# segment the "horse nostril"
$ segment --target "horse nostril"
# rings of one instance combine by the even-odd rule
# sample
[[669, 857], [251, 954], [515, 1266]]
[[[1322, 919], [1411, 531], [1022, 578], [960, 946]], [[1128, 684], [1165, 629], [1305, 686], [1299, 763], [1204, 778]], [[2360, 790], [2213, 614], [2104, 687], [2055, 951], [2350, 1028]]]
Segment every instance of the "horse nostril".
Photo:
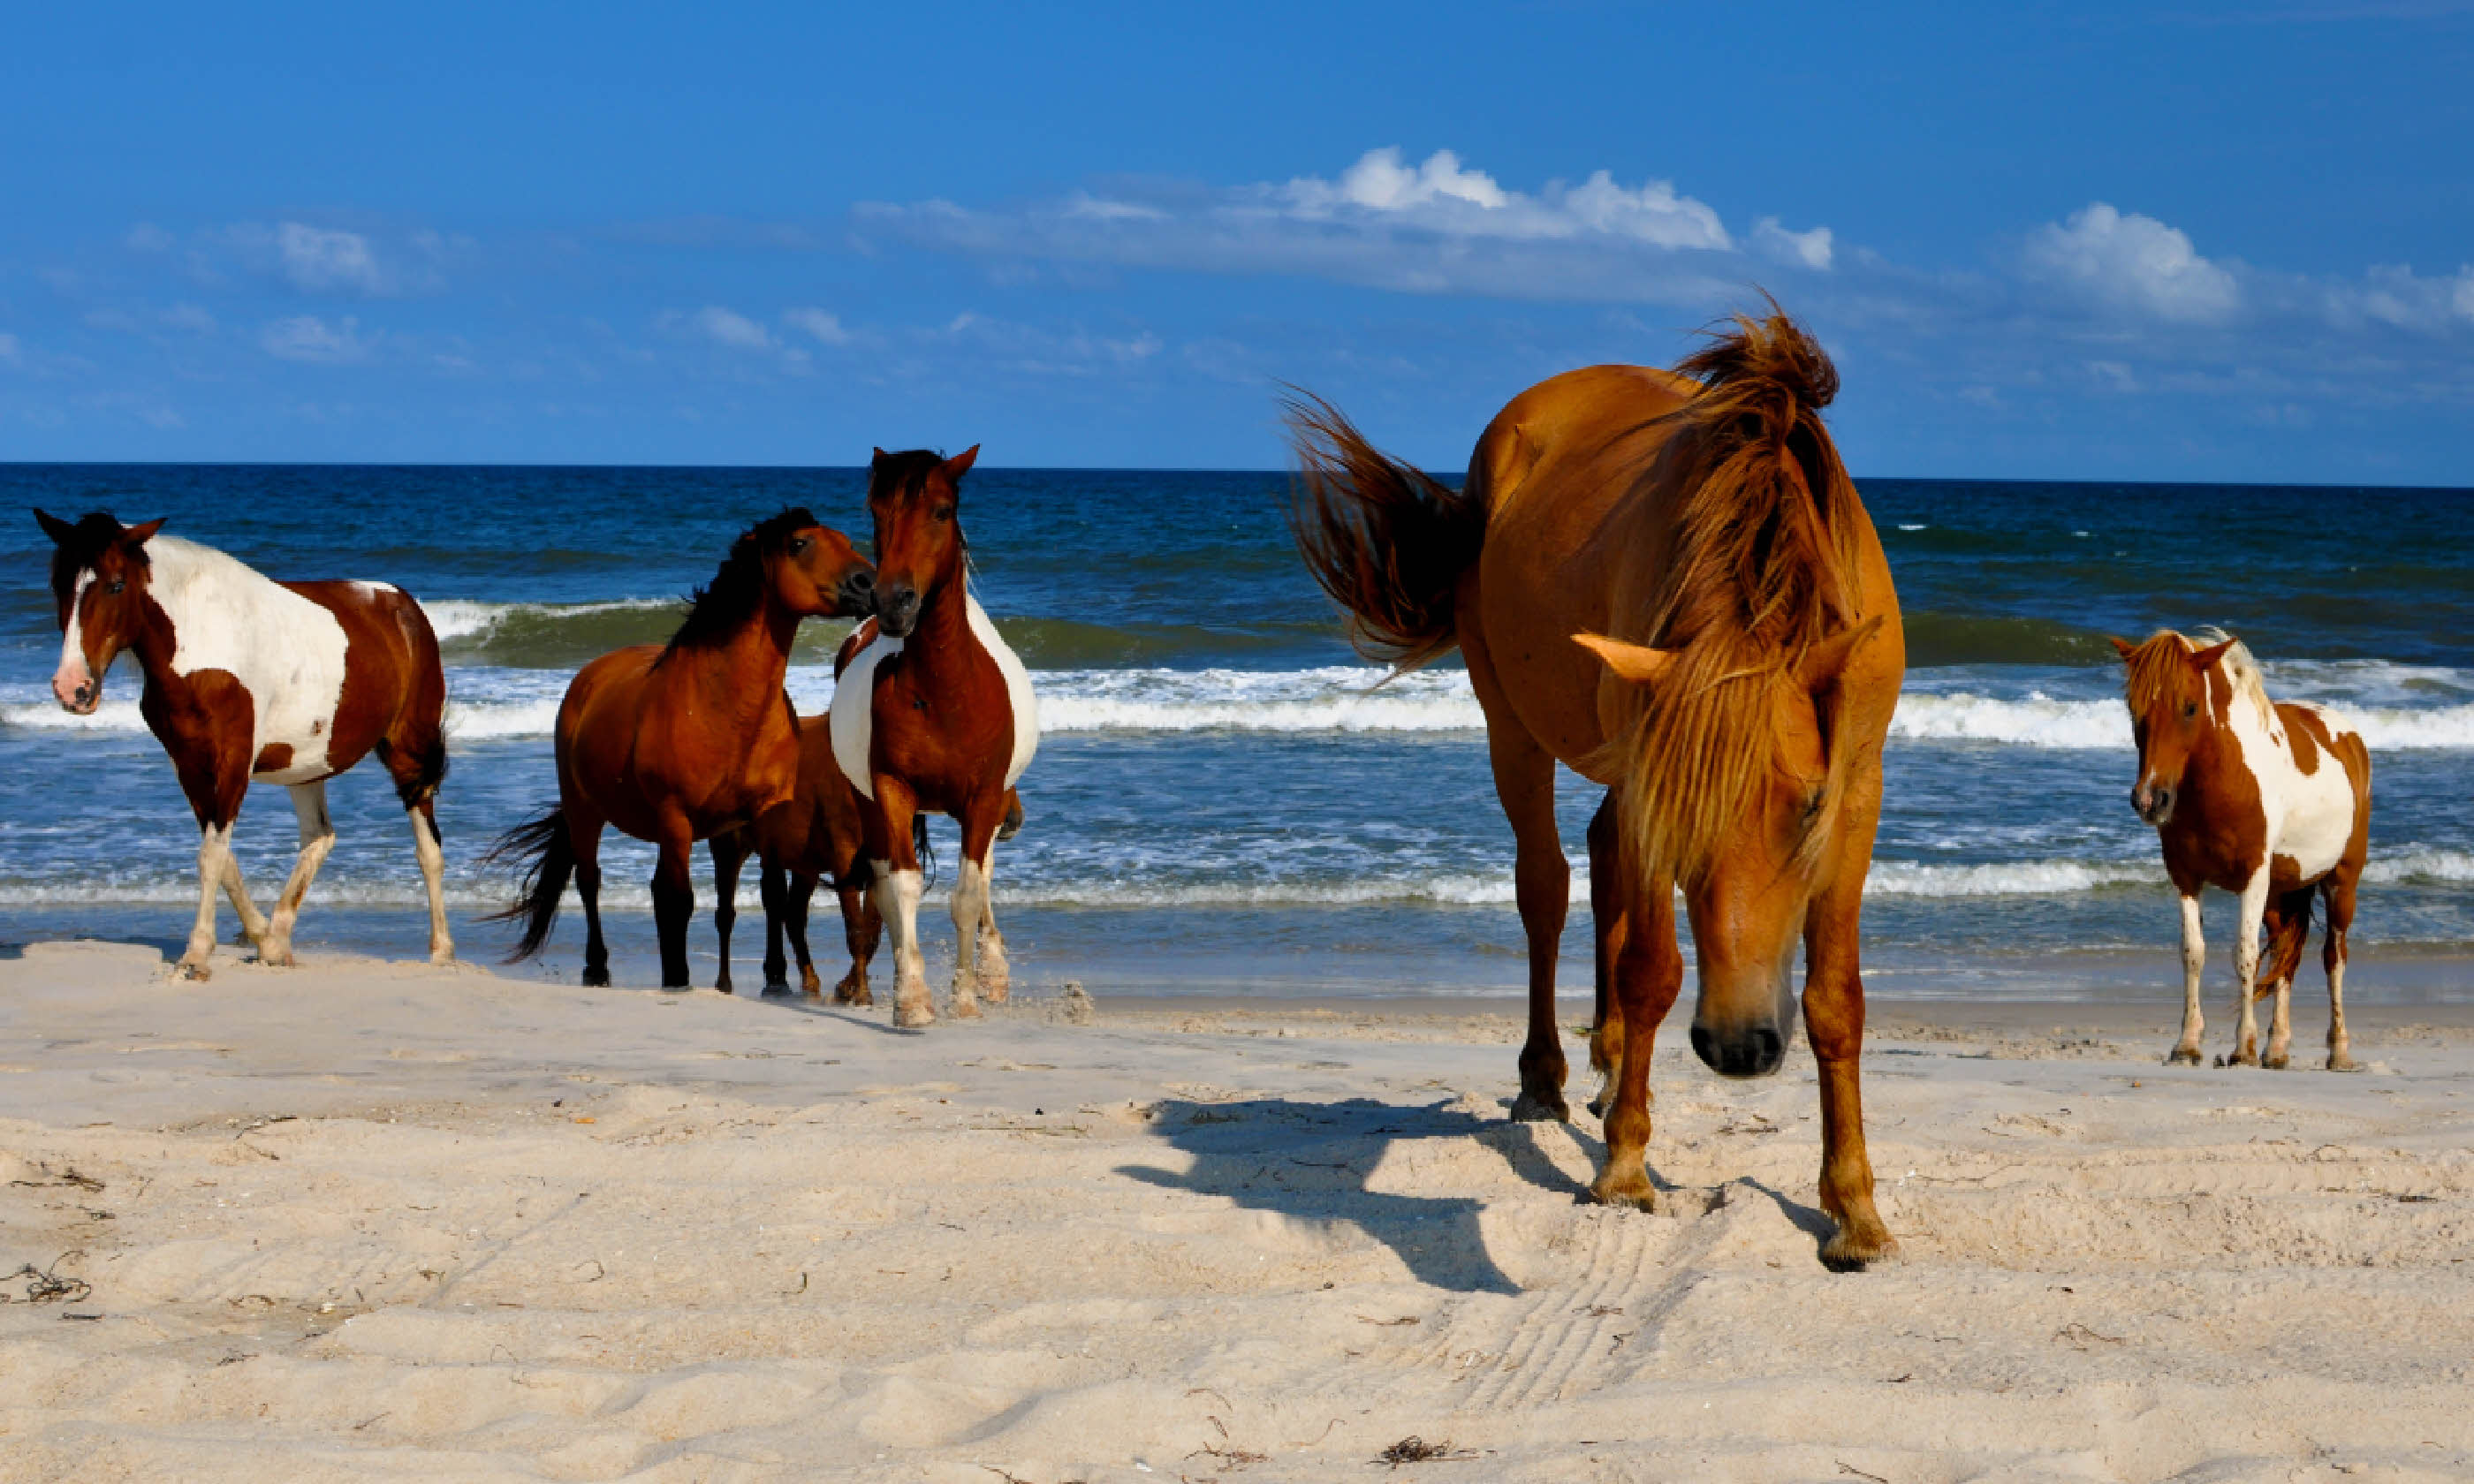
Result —
[[864, 571], [861, 571], [852, 576], [848, 582], [849, 587], [856, 592], [864, 593], [872, 591], [875, 586], [874, 574]]

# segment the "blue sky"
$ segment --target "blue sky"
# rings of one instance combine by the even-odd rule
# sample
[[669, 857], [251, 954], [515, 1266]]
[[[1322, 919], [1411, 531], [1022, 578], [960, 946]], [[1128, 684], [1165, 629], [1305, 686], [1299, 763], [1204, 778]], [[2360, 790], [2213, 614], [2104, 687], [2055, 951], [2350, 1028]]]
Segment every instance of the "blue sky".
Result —
[[1296, 381], [1336, 399], [1384, 443], [1435, 467], [1458, 467], [1485, 419], [1523, 385], [1576, 364], [1675, 359], [1698, 324], [1772, 291], [1840, 358], [1839, 437], [1857, 474], [2474, 484], [2474, 3], [2422, 0], [2173, 7], [1262, 4], [1237, 7], [884, 7], [429, 6], [361, 17], [328, 7], [17, 7], [0, 40], [0, 459], [853, 464], [871, 446], [985, 444], [991, 465], [1276, 467], [1275, 384]]

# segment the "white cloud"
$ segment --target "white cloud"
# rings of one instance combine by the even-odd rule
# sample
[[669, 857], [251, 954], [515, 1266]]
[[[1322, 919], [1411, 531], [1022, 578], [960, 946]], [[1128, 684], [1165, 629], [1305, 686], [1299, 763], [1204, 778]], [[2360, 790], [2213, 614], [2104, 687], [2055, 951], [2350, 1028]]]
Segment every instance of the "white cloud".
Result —
[[1733, 244], [1716, 212], [1701, 202], [1678, 195], [1670, 182], [1652, 180], [1634, 189], [1617, 184], [1607, 170], [1596, 171], [1577, 187], [1552, 180], [1535, 197], [1505, 189], [1485, 172], [1465, 168], [1453, 151], [1439, 151], [1412, 170], [1395, 147], [1369, 151], [1334, 182], [1312, 177], [1294, 180], [1276, 193], [1289, 214], [1306, 221], [1352, 221], [1369, 227], [1412, 227], [1449, 236], [1532, 240], [1605, 237], [1671, 249], [1728, 250]]
[[1822, 227], [1799, 232], [1783, 228], [1776, 217], [1763, 217], [1757, 222], [1753, 235], [1755, 246], [1778, 262], [1822, 271], [1831, 270], [1833, 258], [1833, 234], [1831, 228]]
[[848, 344], [851, 339], [850, 333], [840, 323], [836, 315], [814, 307], [796, 307], [784, 312], [783, 321], [825, 345], [837, 346]]
[[273, 321], [262, 327], [259, 338], [260, 348], [279, 359], [316, 364], [350, 364], [368, 360], [377, 337], [361, 337], [355, 318], [347, 316], [332, 323], [314, 316], [303, 315]]
[[2189, 323], [2225, 321], [2242, 305], [2242, 292], [2233, 273], [2196, 253], [2188, 235], [2149, 216], [2122, 213], [2109, 204], [2096, 202], [2058, 224], [2047, 224], [2028, 235], [2022, 265], [2031, 278], [2057, 285], [2101, 306]]
[[710, 305], [684, 317], [677, 322], [690, 331], [718, 345], [734, 348], [759, 350], [771, 348], [772, 337], [764, 327], [748, 318], [723, 306]]
[[319, 293], [341, 289], [368, 293], [381, 293], [389, 286], [366, 237], [354, 232], [314, 227], [298, 222], [284, 222], [276, 228], [275, 239], [284, 276], [303, 292]]

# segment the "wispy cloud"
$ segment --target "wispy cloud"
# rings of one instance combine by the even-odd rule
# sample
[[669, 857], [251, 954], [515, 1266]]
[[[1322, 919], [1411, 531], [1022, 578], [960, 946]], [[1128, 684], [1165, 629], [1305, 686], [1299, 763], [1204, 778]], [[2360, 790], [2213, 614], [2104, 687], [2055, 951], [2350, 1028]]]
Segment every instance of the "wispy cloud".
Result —
[[300, 315], [270, 322], [260, 329], [259, 345], [265, 352], [279, 359], [312, 364], [338, 365], [360, 363], [370, 359], [379, 337], [361, 335], [357, 319], [349, 315], [331, 323], [313, 315]]
[[2197, 253], [2187, 234], [2153, 218], [2095, 202], [2059, 224], [2047, 224], [2028, 235], [2022, 262], [2028, 278], [2057, 287], [2097, 306], [2153, 315], [2164, 320], [2206, 323], [2225, 321], [2242, 307], [2242, 295], [2234, 274]]
[[794, 307], [784, 312], [783, 319], [786, 323], [826, 346], [842, 346], [850, 343], [853, 337], [836, 315], [814, 307]]
[[729, 308], [717, 305], [709, 305], [679, 318], [678, 322], [692, 333], [716, 345], [739, 349], [761, 350], [772, 348], [774, 341], [770, 333], [756, 322]]

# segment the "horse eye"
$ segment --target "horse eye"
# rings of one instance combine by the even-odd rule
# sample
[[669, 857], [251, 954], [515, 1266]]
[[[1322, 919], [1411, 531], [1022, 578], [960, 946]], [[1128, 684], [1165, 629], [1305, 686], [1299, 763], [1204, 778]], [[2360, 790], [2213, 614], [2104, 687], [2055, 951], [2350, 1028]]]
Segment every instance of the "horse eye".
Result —
[[115, 595], [122, 593], [126, 585], [124, 580], [113, 580], [109, 585], [107, 588], [108, 593]]
[[812, 544], [809, 538], [800, 537], [792, 539], [788, 549], [794, 555], [804, 552]]
[[2186, 702], [2182, 711], [2183, 719], [2190, 719], [2195, 716], [2197, 708], [2195, 702]]
[[954, 508], [950, 506], [939, 506], [934, 512], [934, 517], [940, 522], [950, 522], [954, 516]]

